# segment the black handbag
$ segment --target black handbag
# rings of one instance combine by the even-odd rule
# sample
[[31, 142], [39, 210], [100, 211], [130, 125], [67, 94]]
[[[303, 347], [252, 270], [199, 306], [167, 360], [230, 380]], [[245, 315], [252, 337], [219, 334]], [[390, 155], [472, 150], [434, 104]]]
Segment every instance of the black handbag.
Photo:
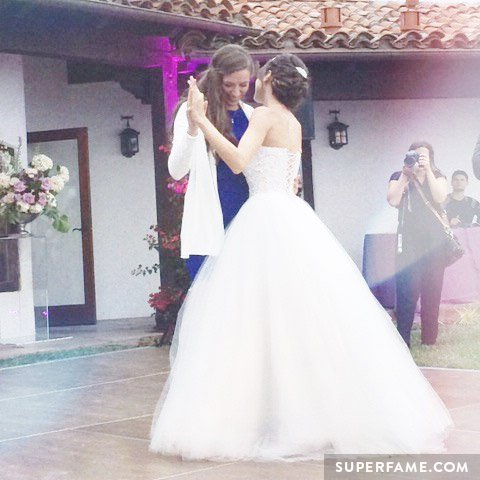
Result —
[[445, 229], [446, 239], [445, 245], [446, 247], [446, 264], [447, 266], [451, 265], [461, 258], [465, 253], [465, 251], [458, 239], [449, 226], [447, 231]]
[[431, 204], [425, 196], [418, 183], [418, 180], [415, 179], [414, 184], [423, 201], [432, 212], [442, 225], [444, 233], [444, 244], [445, 260], [446, 266], [450, 266], [458, 260], [465, 254], [465, 250], [449, 225], [445, 210], [443, 213], [443, 218], [439, 213]]

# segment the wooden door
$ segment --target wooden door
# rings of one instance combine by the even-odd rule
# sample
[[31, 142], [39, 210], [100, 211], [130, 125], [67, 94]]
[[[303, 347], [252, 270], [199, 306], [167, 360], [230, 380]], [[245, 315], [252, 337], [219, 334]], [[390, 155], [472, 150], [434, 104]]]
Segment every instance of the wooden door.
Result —
[[96, 310], [91, 207], [88, 142], [88, 128], [73, 128], [69, 129], [31, 132], [27, 135], [29, 158], [35, 153], [42, 153], [52, 158], [54, 164], [64, 165], [70, 170], [70, 180], [57, 197], [59, 209], [69, 217], [72, 227], [69, 233], [59, 233], [51, 227], [49, 219], [43, 216], [32, 223], [32, 233], [47, 236], [47, 242], [49, 317], [50, 325], [57, 326], [96, 324]]

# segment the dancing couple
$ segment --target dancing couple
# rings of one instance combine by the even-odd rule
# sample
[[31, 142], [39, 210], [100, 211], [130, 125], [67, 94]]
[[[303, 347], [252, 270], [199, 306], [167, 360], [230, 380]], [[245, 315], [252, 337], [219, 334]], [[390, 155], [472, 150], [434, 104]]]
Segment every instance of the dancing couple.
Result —
[[[198, 82], [190, 78], [187, 101], [180, 107], [175, 123], [170, 170], [178, 175], [190, 173], [182, 231], [182, 257], [197, 254], [210, 255], [202, 263], [179, 314], [171, 356], [171, 371], [157, 406], [151, 432], [150, 450], [187, 459], [233, 460], [295, 460], [322, 459], [325, 452], [367, 454], [440, 452], [451, 421], [448, 411], [414, 363], [408, 349], [387, 314], [372, 295], [353, 261], [307, 203], [293, 193], [301, 157], [301, 126], [292, 112], [306, 96], [309, 82], [309, 70], [297, 56], [285, 54], [271, 59], [258, 72], [255, 84], [255, 101], [262, 105], [249, 113], [241, 105], [242, 90], [234, 73], [217, 64], [222, 48], [212, 60], [212, 65]], [[232, 177], [243, 174], [250, 194], [224, 232], [223, 228], [220, 168], [228, 168]], [[235, 111], [248, 117], [242, 136], [235, 133]], [[249, 55], [238, 47], [227, 46], [228, 54]], [[208, 92], [213, 87], [224, 103], [219, 104]], [[204, 81], [211, 75], [217, 77], [217, 84]], [[244, 67], [245, 81], [254, 71]]]

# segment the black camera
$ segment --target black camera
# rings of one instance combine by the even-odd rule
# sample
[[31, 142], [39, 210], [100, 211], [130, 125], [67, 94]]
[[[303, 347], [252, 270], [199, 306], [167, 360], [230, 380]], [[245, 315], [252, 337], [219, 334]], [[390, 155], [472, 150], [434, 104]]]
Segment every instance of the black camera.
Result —
[[408, 167], [413, 167], [419, 160], [419, 155], [415, 150], [411, 150], [407, 152], [404, 160], [404, 164]]

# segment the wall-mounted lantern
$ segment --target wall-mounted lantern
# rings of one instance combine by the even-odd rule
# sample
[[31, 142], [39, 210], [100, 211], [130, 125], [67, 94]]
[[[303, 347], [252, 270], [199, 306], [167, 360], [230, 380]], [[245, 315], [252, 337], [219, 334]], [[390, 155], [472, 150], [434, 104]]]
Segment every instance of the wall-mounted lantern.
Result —
[[121, 120], [127, 120], [126, 128], [120, 133], [121, 143], [121, 151], [122, 155], [128, 158], [133, 156], [139, 152], [139, 139], [138, 141], [139, 132], [134, 129], [130, 127], [129, 121], [133, 119], [133, 116], [121, 116]]
[[338, 110], [330, 110], [328, 114], [335, 115], [334, 121], [328, 125], [327, 129], [329, 133], [329, 143], [331, 147], [337, 150], [344, 146], [348, 144], [348, 132], [347, 134], [348, 125], [338, 121], [338, 114], [341, 112]]

